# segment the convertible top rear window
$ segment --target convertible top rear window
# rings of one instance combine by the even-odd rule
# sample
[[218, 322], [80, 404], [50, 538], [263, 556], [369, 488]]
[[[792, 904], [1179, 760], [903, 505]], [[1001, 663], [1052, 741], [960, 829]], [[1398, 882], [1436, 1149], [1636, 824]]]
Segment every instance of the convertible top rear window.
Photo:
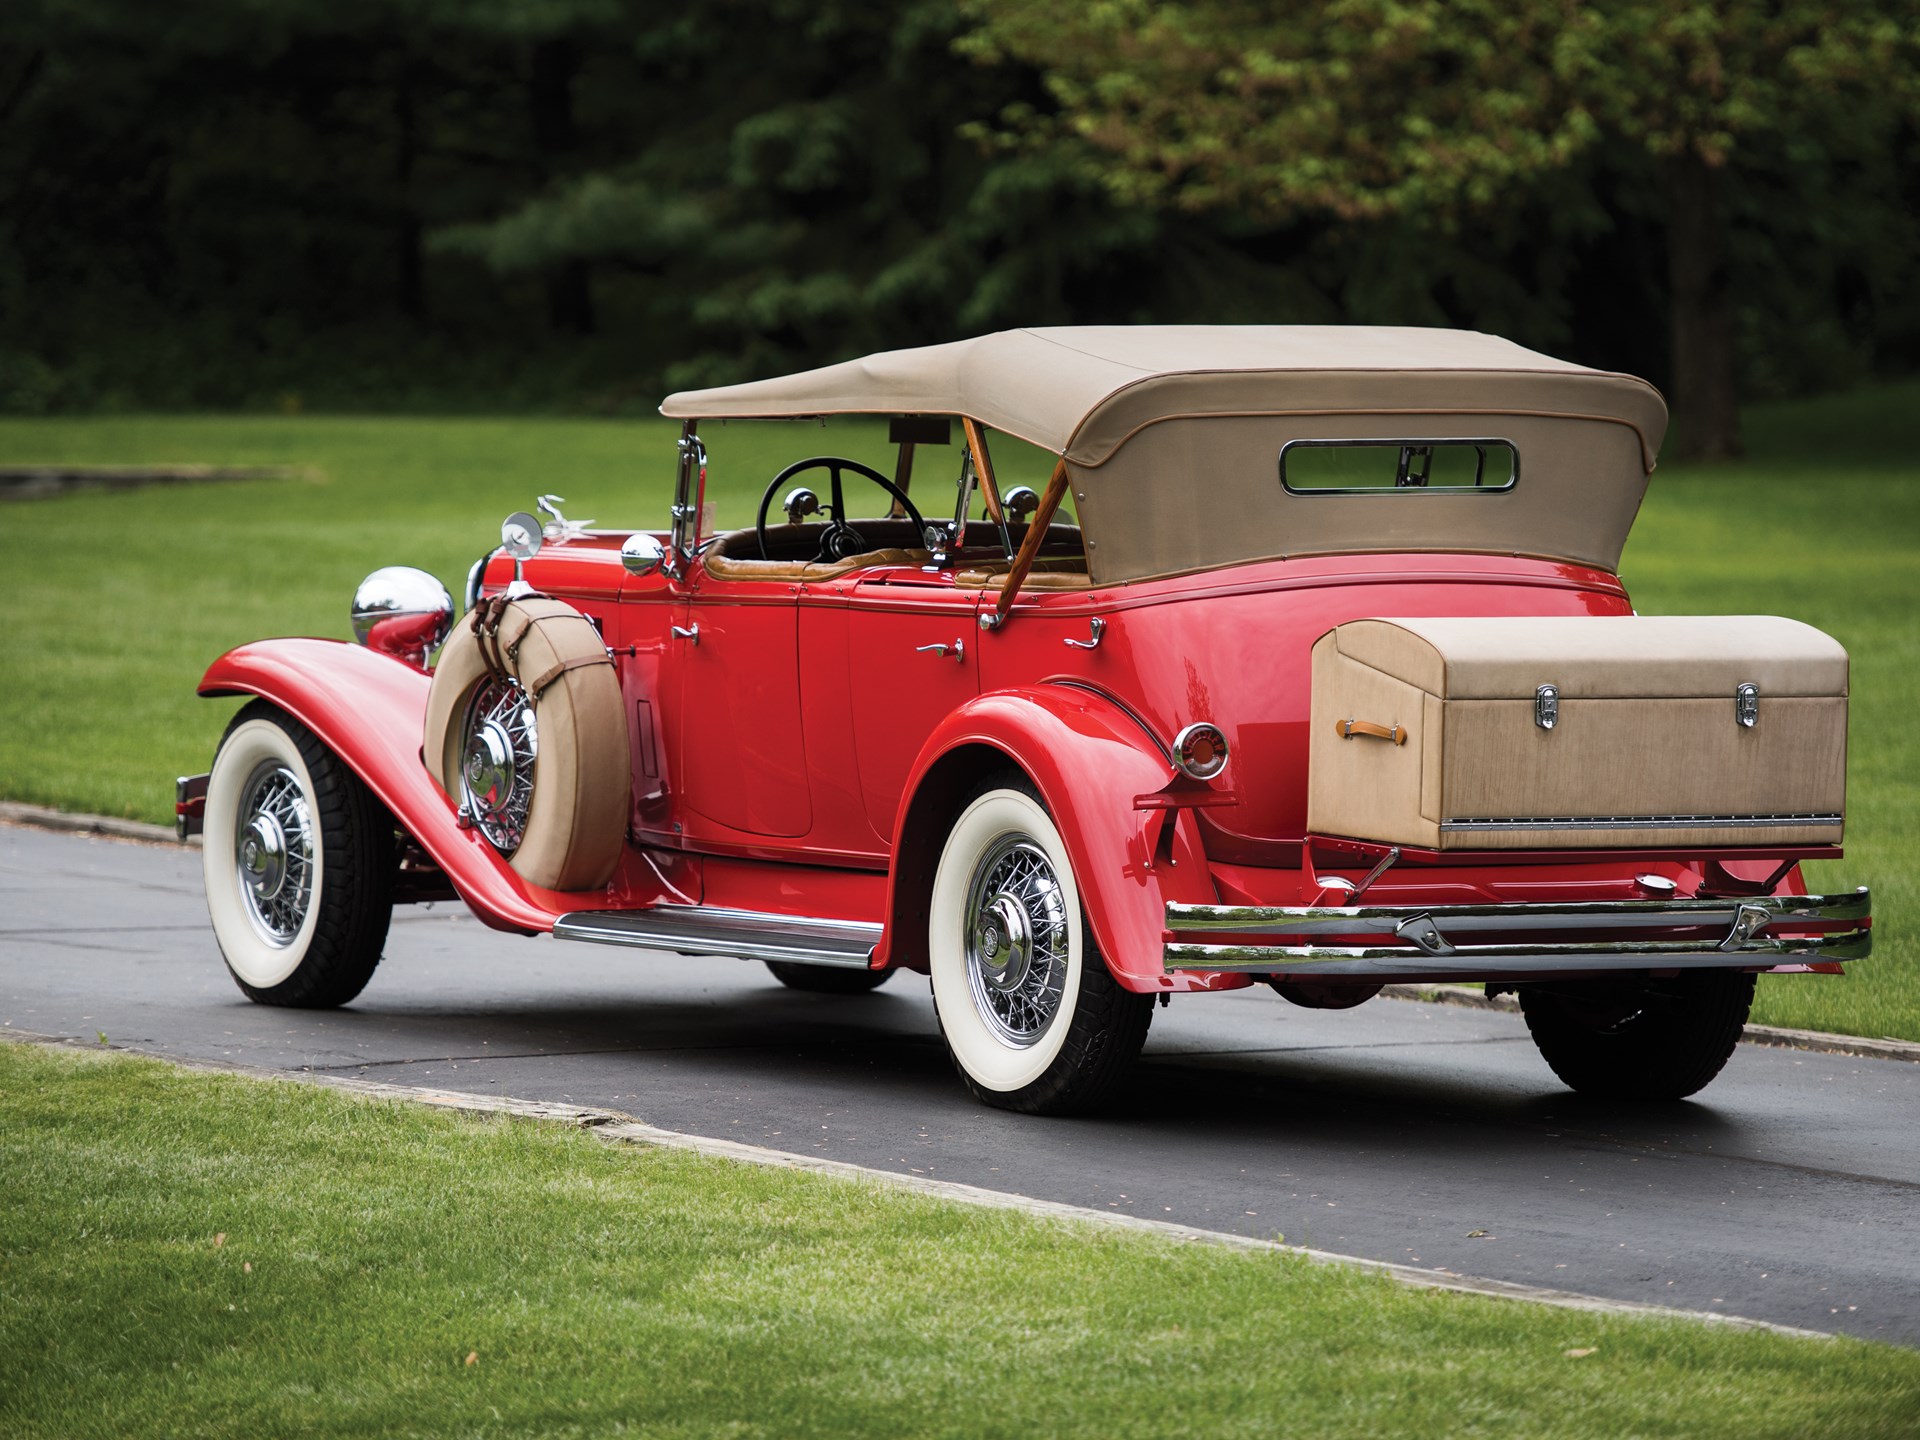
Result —
[[1347, 495], [1401, 490], [1494, 493], [1511, 490], [1518, 480], [1519, 456], [1511, 441], [1493, 438], [1391, 438], [1383, 439], [1300, 439], [1284, 444], [1279, 455], [1280, 480], [1288, 493]]

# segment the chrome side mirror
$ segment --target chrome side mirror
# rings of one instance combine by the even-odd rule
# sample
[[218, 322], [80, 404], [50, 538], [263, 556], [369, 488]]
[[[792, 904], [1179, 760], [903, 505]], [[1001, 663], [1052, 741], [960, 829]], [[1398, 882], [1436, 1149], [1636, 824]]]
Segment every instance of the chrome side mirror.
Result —
[[1018, 522], [1029, 520], [1037, 511], [1040, 501], [1037, 493], [1029, 486], [1017, 486], [1007, 492], [1002, 498], [1002, 506], [1009, 519]]
[[543, 527], [540, 521], [526, 512], [514, 512], [504, 521], [501, 528], [502, 548], [517, 562], [524, 562], [537, 554], [543, 544]]
[[451, 628], [454, 612], [453, 601], [445, 586], [433, 575], [412, 567], [385, 567], [367, 576], [355, 591], [350, 611], [356, 641], [372, 650], [425, 670], [430, 654], [443, 641]]
[[501, 528], [502, 548], [515, 562], [514, 576], [504, 593], [510, 599], [517, 599], [533, 592], [524, 578], [522, 568], [524, 563], [538, 553], [543, 543], [543, 528], [540, 520], [525, 512], [515, 512], [507, 517]]
[[655, 535], [645, 532], [638, 532], [629, 536], [620, 548], [621, 561], [628, 574], [638, 577], [648, 575], [662, 568], [667, 553], [665, 545]]

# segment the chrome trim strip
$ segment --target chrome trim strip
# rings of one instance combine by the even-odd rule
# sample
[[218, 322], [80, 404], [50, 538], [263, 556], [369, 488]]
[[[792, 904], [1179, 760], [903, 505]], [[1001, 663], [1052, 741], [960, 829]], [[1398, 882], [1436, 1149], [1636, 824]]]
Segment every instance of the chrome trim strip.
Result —
[[1444, 820], [1439, 825], [1443, 832], [1492, 832], [1542, 830], [1616, 830], [1714, 828], [1792, 828], [1816, 825], [1840, 825], [1844, 818], [1841, 814], [1792, 813], [1769, 815], [1698, 814], [1588, 817], [1473, 817]]
[[647, 910], [574, 912], [560, 917], [552, 930], [556, 939], [670, 950], [687, 955], [725, 955], [745, 959], [866, 969], [884, 928], [878, 924], [819, 917], [799, 917], [715, 907], [661, 906]]
[[[1748, 958], [1770, 964], [1798, 958], [1861, 959], [1872, 953], [1871, 896], [1864, 887], [1851, 894], [1666, 901], [1621, 901], [1448, 906], [1247, 907], [1169, 904], [1165, 916], [1171, 932], [1396, 937], [1403, 945], [1198, 943], [1175, 941], [1164, 946], [1163, 965], [1167, 970], [1194, 968], [1286, 974], [1304, 966], [1312, 973], [1371, 976], [1469, 974], [1485, 977], [1515, 974], [1731, 965]], [[1567, 941], [1461, 942], [1449, 937], [1511, 933], [1580, 935]], [[1818, 935], [1789, 937], [1761, 933], [1778, 924], [1847, 926]], [[1680, 939], [1634, 939], [1631, 933], [1649, 929], [1696, 929], [1708, 934]]]

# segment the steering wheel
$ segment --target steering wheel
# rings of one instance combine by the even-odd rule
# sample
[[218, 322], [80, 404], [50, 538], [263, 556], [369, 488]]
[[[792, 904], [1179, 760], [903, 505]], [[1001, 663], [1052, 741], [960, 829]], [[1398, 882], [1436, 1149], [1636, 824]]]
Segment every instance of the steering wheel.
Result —
[[905, 512], [912, 521], [916, 538], [925, 536], [926, 522], [903, 490], [871, 467], [845, 457], [821, 456], [798, 461], [777, 474], [765, 490], [757, 512], [756, 525], [761, 558], [770, 560], [767, 524], [769, 510], [781, 488], [798, 475], [810, 469], [826, 468], [830, 476], [830, 504], [818, 509], [827, 518], [816, 562], [834, 562], [873, 548], [847, 521], [841, 475], [848, 470], [881, 487]]

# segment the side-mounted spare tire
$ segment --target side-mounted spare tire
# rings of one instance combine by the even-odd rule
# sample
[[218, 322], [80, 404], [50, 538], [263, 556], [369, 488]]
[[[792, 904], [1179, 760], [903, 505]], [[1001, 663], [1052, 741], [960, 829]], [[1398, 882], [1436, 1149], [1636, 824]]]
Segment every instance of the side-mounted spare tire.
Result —
[[581, 612], [556, 599], [528, 596], [484, 600], [453, 629], [435, 669], [426, 716], [423, 757], [451, 799], [465, 807], [474, 824], [529, 884], [562, 891], [594, 890], [609, 882], [621, 855], [631, 791], [630, 749], [618, 676], [598, 631]]

